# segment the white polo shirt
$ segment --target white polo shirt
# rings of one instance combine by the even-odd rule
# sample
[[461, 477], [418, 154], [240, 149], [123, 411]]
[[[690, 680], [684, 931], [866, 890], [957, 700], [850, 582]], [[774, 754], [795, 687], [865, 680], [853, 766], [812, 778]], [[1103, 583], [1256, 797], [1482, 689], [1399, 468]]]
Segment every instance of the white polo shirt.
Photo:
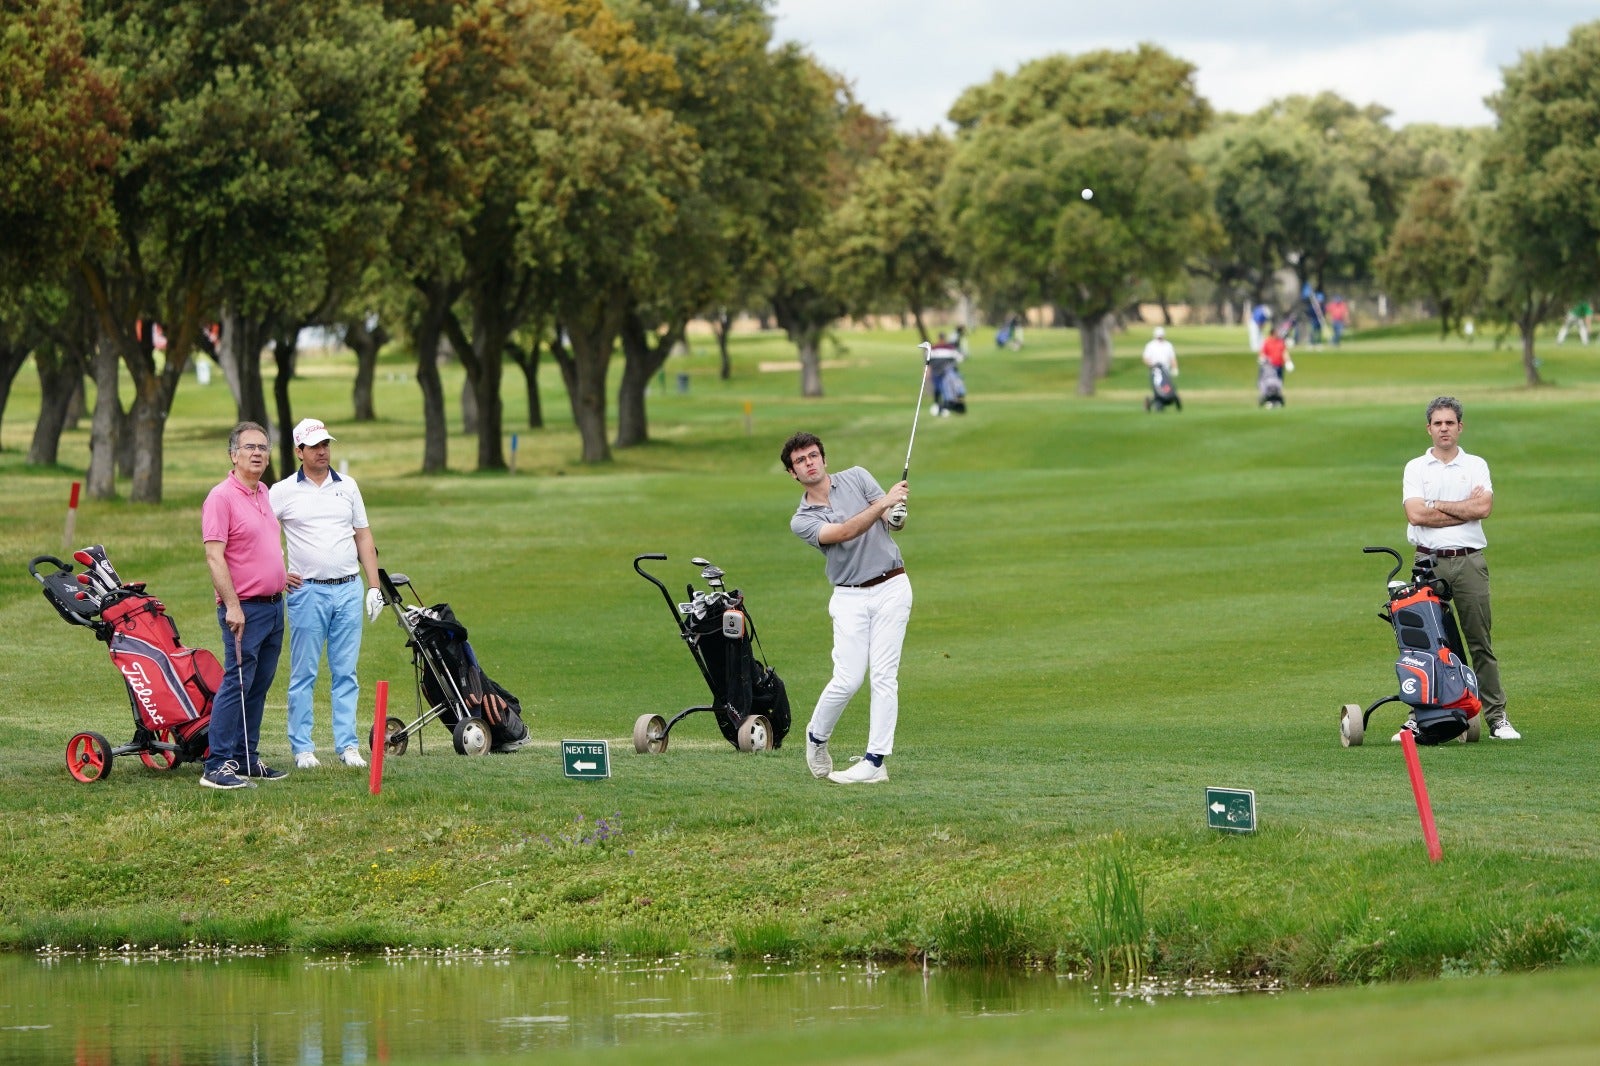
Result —
[[[1493, 492], [1489, 468], [1485, 460], [1460, 449], [1448, 464], [1436, 458], [1431, 448], [1408, 463], [1404, 470], [1402, 501], [1409, 499], [1456, 501], [1467, 499], [1473, 488], [1481, 485], [1488, 494]], [[1476, 520], [1444, 528], [1424, 527], [1408, 524], [1407, 537], [1414, 546], [1431, 549], [1462, 548], [1485, 548], [1487, 544], [1481, 521]]]
[[270, 490], [271, 505], [286, 536], [288, 570], [307, 579], [328, 580], [360, 574], [360, 564], [353, 536], [354, 530], [369, 526], [360, 491], [354, 479], [341, 476], [333, 469], [320, 487], [299, 468], [294, 476], [277, 482]]

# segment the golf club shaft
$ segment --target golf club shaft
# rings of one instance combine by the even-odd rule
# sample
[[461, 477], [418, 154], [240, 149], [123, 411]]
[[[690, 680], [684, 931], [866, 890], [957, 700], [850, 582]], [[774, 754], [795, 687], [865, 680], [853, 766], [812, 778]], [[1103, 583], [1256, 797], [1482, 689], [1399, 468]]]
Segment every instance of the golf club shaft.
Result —
[[927, 369], [931, 361], [931, 347], [925, 341], [922, 347], [924, 358], [917, 402], [901, 481], [909, 481], [909, 468], [921, 406], [926, 387], [928, 375]]

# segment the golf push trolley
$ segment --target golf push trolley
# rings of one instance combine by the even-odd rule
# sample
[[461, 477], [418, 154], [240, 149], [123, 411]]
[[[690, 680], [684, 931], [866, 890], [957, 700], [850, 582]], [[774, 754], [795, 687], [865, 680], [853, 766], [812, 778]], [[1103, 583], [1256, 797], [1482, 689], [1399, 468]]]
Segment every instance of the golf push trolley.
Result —
[[635, 556], [632, 567], [661, 591], [680, 633], [710, 690], [713, 703], [686, 708], [668, 720], [658, 714], [643, 714], [636, 720], [632, 734], [636, 753], [644, 754], [662, 753], [667, 749], [670, 731], [684, 718], [697, 712], [712, 712], [725, 739], [740, 751], [753, 752], [779, 748], [790, 728], [791, 714], [784, 684], [775, 672], [754, 650], [760, 643], [740, 590], [726, 591], [723, 570], [701, 557], [691, 559], [710, 591], [696, 590], [691, 583], [687, 587], [688, 602], [676, 603], [664, 583], [640, 566], [646, 560], [666, 561], [667, 554], [654, 553]]
[[1379, 699], [1363, 710], [1359, 704], [1342, 704], [1340, 718], [1340, 741], [1344, 747], [1361, 746], [1369, 719], [1377, 708], [1392, 702], [1405, 703], [1411, 711], [1403, 728], [1411, 729], [1418, 744], [1433, 745], [1448, 741], [1475, 742], [1480, 739], [1482, 722], [1477, 678], [1469, 663], [1448, 581], [1436, 577], [1430, 565], [1415, 564], [1409, 582], [1395, 579], [1404, 565], [1401, 555], [1389, 547], [1364, 547], [1364, 554], [1389, 554], [1396, 562], [1388, 577], [1388, 598], [1378, 616], [1393, 627], [1399, 654], [1395, 666], [1400, 691]]

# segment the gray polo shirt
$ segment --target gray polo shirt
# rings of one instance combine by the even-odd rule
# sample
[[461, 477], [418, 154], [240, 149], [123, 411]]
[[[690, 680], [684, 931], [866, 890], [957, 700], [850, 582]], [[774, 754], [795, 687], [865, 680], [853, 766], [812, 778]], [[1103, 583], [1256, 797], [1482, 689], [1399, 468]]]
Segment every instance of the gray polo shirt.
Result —
[[843, 523], [883, 496], [885, 492], [865, 469], [858, 466], [830, 475], [829, 504], [821, 505], [808, 502], [803, 493], [800, 505], [791, 521], [791, 530], [800, 538], [824, 553], [828, 580], [835, 585], [860, 585], [904, 564], [901, 555], [884, 523], [875, 521], [859, 538], [823, 546], [818, 539], [824, 525]]

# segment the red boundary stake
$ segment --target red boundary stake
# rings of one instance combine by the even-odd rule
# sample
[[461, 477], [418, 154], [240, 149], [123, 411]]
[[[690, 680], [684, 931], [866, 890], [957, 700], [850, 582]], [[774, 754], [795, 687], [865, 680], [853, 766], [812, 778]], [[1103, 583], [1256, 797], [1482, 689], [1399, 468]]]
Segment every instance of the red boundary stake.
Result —
[[76, 516], [79, 502], [81, 483], [74, 480], [71, 484], [69, 503], [64, 530], [63, 543], [63, 551], [70, 551], [75, 529]]
[[386, 746], [388, 682], [384, 680], [376, 681], [374, 719], [369, 776], [369, 791], [372, 796], [381, 793], [383, 761]]
[[1437, 863], [1442, 860], [1442, 851], [1413, 733], [1410, 729], [1401, 728], [1401, 743], [1418, 811], [1424, 838], [1430, 862]]

